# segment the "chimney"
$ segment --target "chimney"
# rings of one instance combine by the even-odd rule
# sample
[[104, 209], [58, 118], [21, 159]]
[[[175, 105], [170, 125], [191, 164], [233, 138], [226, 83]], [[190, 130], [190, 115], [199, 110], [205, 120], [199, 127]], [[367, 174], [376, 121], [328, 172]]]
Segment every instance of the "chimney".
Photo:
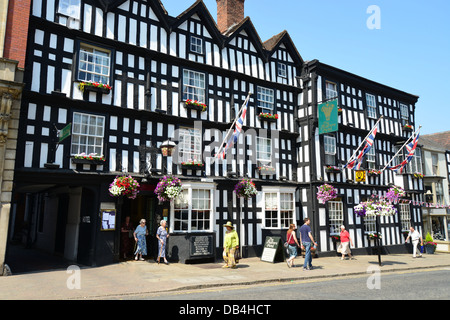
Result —
[[231, 27], [236, 24], [240, 23], [244, 18], [244, 4], [245, 0], [217, 0], [217, 24], [220, 32], [223, 33], [227, 31]]

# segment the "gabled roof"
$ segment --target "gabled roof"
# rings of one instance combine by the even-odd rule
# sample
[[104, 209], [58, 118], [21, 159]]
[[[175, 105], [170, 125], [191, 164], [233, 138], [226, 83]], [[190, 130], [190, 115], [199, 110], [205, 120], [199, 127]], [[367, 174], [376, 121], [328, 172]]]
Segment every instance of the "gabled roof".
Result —
[[216, 41], [220, 48], [223, 46], [223, 39], [218, 29], [217, 24], [202, 0], [197, 0], [196, 2], [183, 12], [176, 17], [171, 24], [171, 30], [177, 28], [190, 17], [196, 13], [201, 19], [208, 31], [211, 35]]
[[299, 64], [303, 64], [304, 62], [302, 58], [292, 40], [292, 39], [286, 30], [285, 30], [280, 33], [267, 40], [263, 43], [264, 48], [268, 51], [269, 51], [269, 56], [270, 56], [278, 49], [281, 44], [284, 44], [288, 50], [292, 52], [291, 56], [295, 62]]
[[233, 26], [228, 29], [224, 34], [225, 38], [226, 37], [224, 45], [225, 44], [229, 43], [234, 37], [238, 35], [243, 31], [245, 31], [252, 42], [256, 49], [260, 54], [262, 59], [266, 62], [268, 61], [268, 57], [265, 51], [261, 40], [250, 18], [246, 16], [240, 23]]
[[424, 146], [429, 146], [443, 150], [449, 150], [450, 152], [450, 131], [446, 131], [446, 132], [435, 133], [426, 135], [421, 135], [421, 138]]

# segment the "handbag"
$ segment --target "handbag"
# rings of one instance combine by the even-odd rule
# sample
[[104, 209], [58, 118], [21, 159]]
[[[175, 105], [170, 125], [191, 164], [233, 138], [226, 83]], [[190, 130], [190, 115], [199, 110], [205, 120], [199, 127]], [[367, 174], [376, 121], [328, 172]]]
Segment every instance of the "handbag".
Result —
[[287, 240], [284, 244], [284, 245], [286, 252], [289, 256], [290, 252], [289, 254], [289, 243], [291, 239], [292, 239], [292, 233], [291, 231], [291, 235], [289, 239], [289, 242]]
[[241, 253], [238, 247], [235, 251], [234, 256], [235, 262], [238, 263], [239, 263], [239, 260], [242, 259]]
[[343, 248], [342, 243], [340, 243], [337, 249], [337, 252], [340, 253], [341, 253]]

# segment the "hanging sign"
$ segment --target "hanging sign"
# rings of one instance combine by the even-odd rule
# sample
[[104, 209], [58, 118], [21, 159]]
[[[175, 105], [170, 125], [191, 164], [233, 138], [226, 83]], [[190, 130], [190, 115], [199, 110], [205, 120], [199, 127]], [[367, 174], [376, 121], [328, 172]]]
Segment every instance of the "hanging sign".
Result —
[[71, 123], [70, 123], [67, 125], [62, 129], [58, 132], [58, 137], [59, 143], [61, 142], [71, 135]]
[[355, 181], [358, 182], [365, 182], [366, 180], [366, 171], [364, 170], [359, 170], [355, 171]]
[[318, 105], [319, 130], [319, 134], [334, 132], [338, 131], [338, 101], [337, 99], [330, 101]]

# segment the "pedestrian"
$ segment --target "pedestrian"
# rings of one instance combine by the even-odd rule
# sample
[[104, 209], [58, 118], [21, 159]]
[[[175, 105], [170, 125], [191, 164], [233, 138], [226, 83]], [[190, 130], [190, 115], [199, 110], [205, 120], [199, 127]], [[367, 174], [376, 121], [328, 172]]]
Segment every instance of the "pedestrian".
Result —
[[286, 261], [289, 268], [293, 267], [293, 262], [297, 255], [297, 247], [299, 247], [300, 246], [296, 236], [296, 225], [294, 224], [290, 224], [289, 230], [287, 232], [286, 238], [288, 243], [289, 257]]
[[160, 226], [157, 231], [156, 237], [159, 241], [158, 242], [158, 255], [157, 262], [159, 265], [160, 261], [160, 257], [163, 257], [164, 261], [165, 264], [168, 265], [168, 261], [167, 261], [165, 252], [166, 248], [167, 239], [169, 235], [166, 229], [166, 222], [167, 221], [163, 220], [160, 222]]
[[146, 221], [145, 219], [141, 219], [139, 224], [136, 228], [134, 233], [134, 237], [137, 244], [137, 247], [135, 253], [135, 260], [138, 260], [138, 255], [139, 257], [140, 255], [139, 260], [144, 261], [143, 257], [141, 256], [146, 255], [147, 255], [147, 251], [146, 236], [148, 235], [148, 231], [146, 225]]
[[316, 247], [318, 245], [317, 244], [314, 240], [311, 230], [310, 225], [310, 221], [309, 217], [304, 219], [304, 224], [301, 226], [299, 230], [300, 240], [302, 250], [305, 250], [305, 259], [303, 267], [303, 271], [312, 269], [312, 263], [311, 246], [312, 242]]
[[133, 248], [132, 246], [133, 232], [133, 227], [130, 221], [130, 217], [126, 216], [125, 220], [122, 224], [121, 229], [121, 250], [122, 256], [124, 260], [128, 259], [128, 255], [133, 253], [132, 252]]
[[[407, 238], [406, 237], [405, 243], [407, 243], [410, 237], [413, 247], [413, 258], [416, 258], [417, 253], [417, 249], [419, 241], [420, 239], [421, 245], [422, 247], [423, 245], [423, 239], [420, 233], [411, 226], [410, 229], [410, 231]], [[419, 257], [422, 257], [420, 250], [419, 251]]]
[[224, 251], [223, 252], [223, 257], [225, 264], [222, 268], [236, 268], [236, 262], [234, 257], [236, 250], [239, 250], [239, 238], [237, 233], [234, 227], [229, 220], [224, 226], [227, 230], [225, 234], [223, 246]]
[[341, 225], [340, 239], [341, 243], [341, 253], [342, 255], [341, 260], [345, 260], [345, 255], [348, 254], [349, 258], [349, 259], [354, 260], [356, 259], [351, 255], [350, 244], [354, 247], [353, 242], [348, 231], [346, 230], [344, 225]]

